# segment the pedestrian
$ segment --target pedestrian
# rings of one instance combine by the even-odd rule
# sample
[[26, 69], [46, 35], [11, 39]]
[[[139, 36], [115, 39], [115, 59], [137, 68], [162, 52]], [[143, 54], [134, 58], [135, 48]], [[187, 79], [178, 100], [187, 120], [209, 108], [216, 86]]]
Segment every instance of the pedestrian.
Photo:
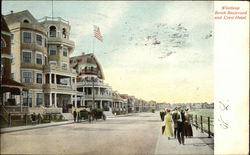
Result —
[[40, 124], [42, 120], [42, 115], [39, 113], [38, 112], [37, 118], [38, 124]]
[[177, 130], [177, 118], [176, 120], [177, 116], [177, 107], [175, 107], [172, 113], [172, 117], [174, 125], [174, 137], [176, 140]]
[[177, 107], [177, 117], [176, 115], [177, 123], [177, 136], [179, 144], [185, 145], [184, 144], [184, 128], [185, 116], [183, 110], [182, 111], [180, 107]]
[[76, 110], [74, 110], [73, 114], [74, 120], [75, 123], [76, 121], [77, 114]]
[[193, 133], [191, 125], [191, 116], [188, 112], [189, 110], [187, 107], [185, 110], [184, 116], [185, 115], [184, 130], [184, 136], [188, 137], [192, 137], [193, 135]]
[[168, 139], [169, 141], [170, 137], [173, 137], [172, 120], [172, 117], [170, 113], [170, 109], [166, 109], [166, 114], [164, 118], [165, 126], [165, 131], [164, 132], [167, 137], [168, 135]]
[[161, 110], [160, 113], [161, 120], [164, 121], [164, 117], [166, 113], [165, 112], [164, 110]]
[[31, 122], [33, 126], [36, 122], [36, 115], [34, 111], [32, 115], [31, 113]]

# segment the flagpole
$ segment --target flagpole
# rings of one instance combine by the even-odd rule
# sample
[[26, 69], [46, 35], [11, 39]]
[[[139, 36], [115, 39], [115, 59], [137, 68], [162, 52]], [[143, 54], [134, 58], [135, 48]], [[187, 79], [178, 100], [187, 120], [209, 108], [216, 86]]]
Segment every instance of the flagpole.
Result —
[[94, 55], [94, 45], [95, 39], [93, 35], [92, 40], [92, 51]]

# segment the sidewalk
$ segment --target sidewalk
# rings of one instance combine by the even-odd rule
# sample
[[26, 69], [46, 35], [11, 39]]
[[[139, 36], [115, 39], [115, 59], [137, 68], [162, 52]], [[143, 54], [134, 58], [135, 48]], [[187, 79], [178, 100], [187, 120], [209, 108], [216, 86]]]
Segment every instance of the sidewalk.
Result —
[[213, 155], [214, 153], [214, 149], [213, 151], [214, 145], [214, 138], [208, 138], [208, 136], [206, 133], [202, 133], [194, 127], [192, 127], [194, 136], [191, 138], [185, 138], [185, 142], [183, 143], [186, 145], [180, 145], [177, 139], [171, 138], [172, 139], [168, 140], [167, 136], [161, 135], [161, 133], [158, 137], [158, 140], [156, 146], [155, 155], [172, 155], [176, 154], [193, 155]]
[[50, 127], [53, 126], [58, 126], [60, 125], [71, 124], [75, 122], [72, 120], [68, 120], [70, 121], [54, 122], [49, 123], [34, 125], [20, 126], [16, 127], [2, 128], [0, 130], [1, 135], [3, 133], [5, 133], [19, 131], [28, 130], [40, 128]]

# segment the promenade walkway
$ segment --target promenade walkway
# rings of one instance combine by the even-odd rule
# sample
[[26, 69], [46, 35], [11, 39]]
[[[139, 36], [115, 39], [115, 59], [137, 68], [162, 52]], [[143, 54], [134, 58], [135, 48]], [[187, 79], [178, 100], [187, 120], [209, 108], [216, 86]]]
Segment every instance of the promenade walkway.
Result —
[[214, 147], [214, 140], [212, 136], [212, 138], [208, 138], [208, 136], [206, 133], [202, 133], [194, 127], [193, 128], [193, 135], [195, 135], [191, 138], [185, 138], [185, 139], [184, 145], [180, 145], [177, 139], [171, 138], [169, 141], [167, 137], [168, 136], [166, 136], [159, 134], [157, 142], [155, 151], [155, 155], [173, 155], [177, 154], [190, 155], [212, 155], [214, 151], [213, 149]]

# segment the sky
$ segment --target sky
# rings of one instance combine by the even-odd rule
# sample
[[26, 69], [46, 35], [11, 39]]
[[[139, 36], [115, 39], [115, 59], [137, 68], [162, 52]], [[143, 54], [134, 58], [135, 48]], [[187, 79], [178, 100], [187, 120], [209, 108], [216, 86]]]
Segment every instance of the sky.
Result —
[[[83, 53], [94, 53], [101, 65], [104, 72], [105, 80], [112, 88], [120, 93], [134, 96], [146, 100], [154, 100], [158, 102], [175, 103], [213, 102], [213, 2], [203, 1], [189, 1], [185, 2], [171, 1], [102, 1], [53, 1], [53, 10], [54, 17], [60, 17], [69, 21], [71, 26], [70, 39], [75, 42], [75, 49], [71, 56], [81, 55]], [[52, 1], [2, 1], [2, 15], [9, 14], [11, 10], [18, 12], [28, 9], [34, 17], [38, 19], [48, 16], [52, 17]], [[102, 42], [93, 37], [93, 25], [99, 26], [103, 38]]]

